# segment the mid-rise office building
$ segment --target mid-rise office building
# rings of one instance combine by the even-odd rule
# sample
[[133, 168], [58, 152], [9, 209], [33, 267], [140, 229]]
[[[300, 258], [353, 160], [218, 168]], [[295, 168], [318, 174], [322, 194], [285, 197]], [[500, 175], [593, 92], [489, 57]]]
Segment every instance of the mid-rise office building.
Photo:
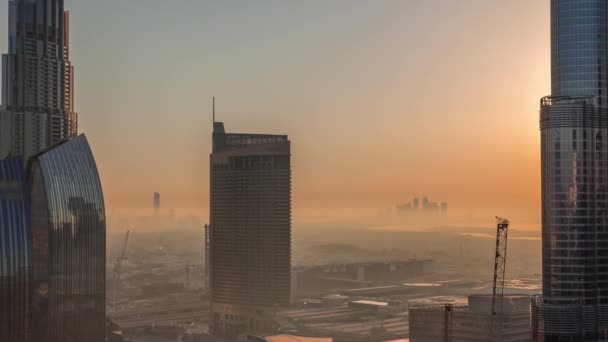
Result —
[[608, 0], [551, 0], [551, 41], [552, 95], [542, 99], [540, 114], [542, 184], [542, 233], [543, 295], [535, 298], [532, 305], [534, 338], [539, 341], [606, 341], [608, 328], [608, 95]]
[[0, 160], [0, 341], [27, 342], [28, 322], [27, 318], [28, 312], [28, 279], [31, 262], [31, 241], [28, 204], [25, 177], [22, 158], [12, 158], [10, 159]]
[[77, 132], [77, 115], [74, 108], [74, 69], [70, 61], [69, 36], [69, 13], [64, 11], [64, 0], [9, 0], [8, 37], [8, 52], [2, 56], [2, 105], [0, 109], [0, 159], [9, 155], [19, 155], [27, 157], [66, 138], [75, 136]]
[[32, 254], [32, 265], [30, 311], [31, 341], [66, 342], [103, 342], [105, 338], [105, 291], [106, 231], [104, 202], [101, 185], [95, 161], [85, 135], [81, 135], [53, 146], [33, 156], [28, 165], [29, 196], [31, 200]]
[[270, 329], [270, 315], [272, 311], [289, 305], [291, 298], [291, 181], [290, 142], [285, 135], [246, 134], [226, 133], [223, 124], [215, 122], [213, 134], [213, 151], [210, 157], [210, 218], [209, 241], [211, 301], [210, 332], [219, 335], [233, 335]]

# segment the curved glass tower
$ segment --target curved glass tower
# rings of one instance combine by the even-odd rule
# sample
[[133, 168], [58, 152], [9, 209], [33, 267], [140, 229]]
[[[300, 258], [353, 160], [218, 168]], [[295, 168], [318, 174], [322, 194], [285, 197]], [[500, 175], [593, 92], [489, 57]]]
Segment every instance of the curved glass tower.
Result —
[[540, 124], [541, 136], [542, 199], [543, 295], [533, 301], [533, 328], [538, 341], [608, 341], [608, 105], [607, 77], [608, 59], [608, 0], [551, 0], [552, 95], [541, 99]]
[[103, 342], [105, 337], [105, 237], [106, 231], [104, 202], [100, 180], [92, 152], [84, 135], [75, 138], [56, 145], [31, 158], [28, 168], [28, 179], [31, 199], [33, 254], [32, 259], [32, 287], [31, 312], [32, 336], [34, 341], [64, 342], [81, 341]]
[[23, 167], [23, 162], [21, 158], [13, 158], [0, 161], [0, 341], [26, 342], [28, 328], [27, 323], [28, 275], [31, 258], [29, 214], [25, 178]]

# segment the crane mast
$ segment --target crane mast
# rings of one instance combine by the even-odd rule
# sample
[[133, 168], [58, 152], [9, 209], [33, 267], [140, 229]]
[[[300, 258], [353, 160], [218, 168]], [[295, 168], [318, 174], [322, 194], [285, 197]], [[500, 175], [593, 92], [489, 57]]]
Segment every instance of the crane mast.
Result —
[[506, 266], [507, 250], [507, 242], [509, 222], [507, 219], [497, 217], [497, 223], [496, 244], [495, 257], [494, 272], [493, 285], [492, 306], [491, 308], [493, 317], [497, 315], [497, 305], [499, 305], [499, 311], [502, 312], [504, 288]]
[[121, 252], [120, 256], [116, 259], [113, 272], [114, 274], [114, 280], [112, 292], [113, 302], [114, 306], [116, 303], [117, 293], [117, 289], [119, 284], [122, 271], [122, 264], [125, 259], [126, 261], [126, 249], [130, 234], [130, 230], [127, 230], [123, 246]]
[[507, 265], [507, 237], [509, 233], [509, 220], [498, 217], [496, 219], [496, 254], [494, 260], [494, 285], [492, 291], [492, 316], [496, 316], [497, 310], [496, 306], [499, 305], [500, 312], [502, 312], [502, 302], [505, 286], [505, 272]]

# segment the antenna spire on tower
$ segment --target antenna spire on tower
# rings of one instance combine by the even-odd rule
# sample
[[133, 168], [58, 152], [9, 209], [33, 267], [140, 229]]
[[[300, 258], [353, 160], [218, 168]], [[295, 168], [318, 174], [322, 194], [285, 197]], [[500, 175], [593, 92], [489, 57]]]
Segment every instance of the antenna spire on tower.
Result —
[[213, 99], [212, 104], [213, 102], [212, 109], [213, 123], [215, 123], [215, 97], [213, 97]]

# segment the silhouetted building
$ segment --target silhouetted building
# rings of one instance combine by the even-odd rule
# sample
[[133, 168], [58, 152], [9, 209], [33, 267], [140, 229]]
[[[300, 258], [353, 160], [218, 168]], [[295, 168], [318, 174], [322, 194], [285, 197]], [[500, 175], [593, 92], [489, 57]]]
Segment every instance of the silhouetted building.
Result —
[[160, 212], [160, 193], [156, 192], [154, 192], [154, 196], [153, 200], [154, 210], [157, 214], [158, 213]]
[[[395, 208], [398, 215], [402, 217], [414, 218], [422, 216], [419, 214], [426, 214], [423, 216], [427, 218], [429, 217], [438, 216], [438, 214], [447, 214], [448, 203], [444, 202], [440, 203], [430, 201], [428, 197], [424, 197], [422, 203], [422, 210], [420, 210], [420, 201], [418, 197], [415, 197], [412, 201], [407, 203], [399, 204]], [[391, 216], [392, 212], [387, 214]]]
[[22, 155], [27, 157], [67, 137], [75, 136], [77, 132], [77, 115], [74, 110], [74, 69], [70, 61], [69, 50], [69, 13], [64, 10], [64, 0], [9, 0], [8, 37], [8, 53], [2, 56], [2, 107], [0, 111], [0, 158], [10, 155]]
[[404, 203], [406, 204], [397, 205], [397, 207], [396, 208], [399, 215], [406, 215], [410, 214], [415, 213], [415, 212], [412, 207], [412, 204], [410, 203]]
[[13, 158], [0, 161], [0, 341], [25, 342], [27, 333], [27, 317], [28, 275], [31, 258], [31, 241], [27, 195], [23, 162], [21, 158]]
[[543, 296], [533, 300], [533, 327], [535, 338], [540, 341], [593, 341], [606, 340], [608, 325], [608, 158], [607, 150], [608, 132], [608, 0], [551, 0], [551, 33], [552, 95], [542, 99], [540, 113], [542, 183]]
[[422, 209], [423, 213], [430, 214], [435, 214], [439, 213], [440, 205], [436, 202], [432, 202], [427, 198], [429, 197], [425, 197], [423, 198]]
[[441, 213], [445, 215], [446, 213], [447, 215], [448, 209], [448, 204], [447, 202], [443, 202], [440, 204], [441, 212]]
[[53, 146], [33, 156], [29, 163], [28, 170], [29, 195], [31, 199], [32, 227], [32, 263], [31, 330], [32, 341], [63, 342], [79, 342], [84, 341], [103, 342], [105, 333], [105, 278], [106, 234], [104, 202], [100, 180], [92, 152], [84, 134]]
[[286, 135], [242, 134], [226, 133], [222, 123], [215, 122], [213, 134], [213, 151], [210, 157], [211, 190], [210, 213], [210, 264], [211, 306], [210, 329], [214, 335], [235, 335], [248, 331], [266, 330], [268, 321], [263, 312], [290, 305], [291, 295], [291, 185], [290, 142]]

